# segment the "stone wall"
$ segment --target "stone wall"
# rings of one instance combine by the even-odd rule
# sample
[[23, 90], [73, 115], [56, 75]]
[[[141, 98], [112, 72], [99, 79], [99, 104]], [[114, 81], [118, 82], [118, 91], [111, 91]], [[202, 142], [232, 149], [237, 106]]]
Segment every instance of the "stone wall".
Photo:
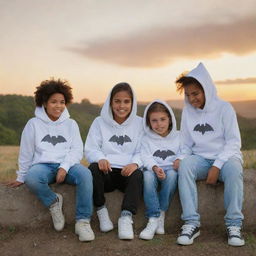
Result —
[[[0, 225], [5, 226], [14, 226], [37, 227], [44, 225], [51, 225], [50, 213], [24, 185], [15, 189], [0, 185]], [[223, 227], [223, 219], [225, 212], [223, 204], [223, 183], [216, 186], [206, 185], [204, 181], [198, 181], [199, 207], [199, 212], [201, 215], [201, 224], [205, 227]], [[245, 218], [244, 225], [244, 229], [249, 230], [255, 230], [256, 226], [256, 170], [244, 170], [244, 204], [243, 211]], [[64, 212], [67, 223], [74, 223], [75, 203], [75, 187], [68, 185], [59, 185], [52, 185], [53, 190], [63, 195], [64, 201]], [[167, 212], [166, 229], [178, 229], [182, 223], [180, 220], [181, 210], [178, 193], [176, 193], [170, 205], [169, 211]], [[119, 215], [122, 197], [122, 193], [118, 191], [110, 193], [106, 193], [107, 203], [111, 218], [116, 226]], [[134, 219], [134, 225], [136, 229], [142, 229], [147, 221], [144, 216], [144, 205], [142, 199], [141, 201], [138, 212]], [[92, 226], [98, 226], [95, 212], [92, 221]]]

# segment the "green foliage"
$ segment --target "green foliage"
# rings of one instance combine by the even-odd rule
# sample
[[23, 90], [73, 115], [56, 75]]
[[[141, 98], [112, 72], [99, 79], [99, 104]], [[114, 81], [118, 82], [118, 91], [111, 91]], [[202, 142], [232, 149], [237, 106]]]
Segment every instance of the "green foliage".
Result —
[[5, 145], [7, 144], [12, 145], [19, 144], [20, 138], [21, 133], [27, 121], [33, 116], [34, 108], [34, 102], [33, 97], [22, 96], [18, 95], [0, 95], [0, 145]]
[[[0, 95], [0, 145], [19, 145], [21, 133], [28, 120], [34, 116], [35, 105], [33, 97], [30, 97], [18, 95]], [[71, 117], [78, 123], [83, 140], [84, 142], [90, 126], [95, 117], [99, 115], [101, 107], [100, 106], [91, 104], [88, 99], [84, 99], [80, 104], [76, 103], [69, 105], [68, 107]]]
[[[33, 97], [24, 96], [18, 95], [0, 95], [0, 145], [19, 145], [21, 133], [25, 125], [30, 118], [34, 116], [35, 103]], [[89, 128], [92, 122], [100, 113], [101, 107], [98, 105], [91, 104], [88, 99], [84, 99], [79, 103], [75, 103], [68, 106], [69, 111], [72, 118], [77, 121], [79, 126], [83, 141], [85, 141]], [[239, 116], [238, 117], [238, 121], [240, 128], [242, 140], [242, 149], [247, 150], [256, 149], [256, 119], [249, 119]], [[174, 109], [174, 113], [176, 117], [178, 130], [180, 126], [181, 110]], [[146, 105], [138, 105], [138, 115], [142, 116]]]
[[0, 122], [0, 145], [16, 145], [18, 140], [18, 136], [16, 132], [14, 130], [4, 127]]

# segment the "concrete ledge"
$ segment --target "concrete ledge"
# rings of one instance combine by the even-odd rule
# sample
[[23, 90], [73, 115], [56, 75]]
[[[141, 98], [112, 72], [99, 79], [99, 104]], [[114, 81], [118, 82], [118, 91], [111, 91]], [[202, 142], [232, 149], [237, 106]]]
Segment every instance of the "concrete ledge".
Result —
[[[37, 227], [44, 225], [51, 225], [51, 221], [49, 212], [25, 186], [13, 189], [0, 184], [0, 225], [4, 226], [8, 226], [12, 225], [16, 226]], [[223, 205], [223, 183], [215, 187], [206, 185], [204, 181], [198, 181], [199, 207], [199, 211], [201, 215], [201, 222], [204, 227], [216, 227], [223, 226], [223, 219], [225, 212]], [[244, 225], [244, 229], [249, 230], [255, 230], [256, 226], [256, 170], [244, 170], [244, 206], [243, 211], [245, 218]], [[67, 224], [74, 223], [75, 203], [75, 187], [68, 185], [57, 185], [52, 185], [53, 190], [62, 194], [64, 198], [64, 212]], [[170, 205], [166, 220], [166, 229], [178, 229], [182, 223], [180, 220], [181, 210], [178, 194], [177, 192], [174, 198]], [[106, 193], [107, 203], [111, 218], [116, 225], [120, 212], [121, 203], [123, 196], [122, 192], [117, 191], [110, 193]], [[137, 214], [134, 218], [134, 224], [136, 229], [142, 229], [146, 222], [144, 215], [144, 205], [142, 200]], [[94, 213], [92, 220], [92, 225], [94, 228], [98, 226], [98, 222]]]

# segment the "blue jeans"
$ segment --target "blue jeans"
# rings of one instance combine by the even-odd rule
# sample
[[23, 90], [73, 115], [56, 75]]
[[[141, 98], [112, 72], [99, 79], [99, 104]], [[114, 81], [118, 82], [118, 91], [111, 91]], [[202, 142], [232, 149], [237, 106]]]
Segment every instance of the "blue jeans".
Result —
[[[196, 180], [203, 180], [207, 178], [208, 171], [215, 160], [204, 159], [203, 157], [196, 155], [191, 155], [181, 161], [178, 173], [179, 175], [178, 182], [180, 198], [183, 212], [181, 218], [186, 224], [190, 224], [200, 227], [200, 216], [198, 213], [198, 201]], [[243, 193], [243, 171], [241, 161], [235, 158], [230, 158], [223, 166], [220, 171], [219, 180], [224, 183], [224, 207], [226, 211], [224, 218], [226, 226], [242, 226], [242, 221], [244, 218], [242, 213]]]
[[[76, 164], [70, 168], [65, 178], [64, 183], [76, 185], [76, 220], [83, 219], [90, 219], [91, 217], [93, 208], [92, 203], [92, 197], [93, 189], [91, 171], [90, 173], [89, 169], [80, 164]], [[25, 178], [25, 183], [28, 187], [39, 199], [47, 208], [56, 200], [56, 194], [50, 189], [49, 184], [55, 183], [57, 172], [60, 164], [44, 163], [32, 165]]]
[[[159, 180], [156, 175], [152, 170], [147, 170], [143, 171], [144, 179], [144, 200], [146, 207], [146, 215], [148, 218], [153, 217], [159, 217], [160, 215], [160, 211], [167, 211], [169, 206], [170, 201], [172, 198], [174, 194], [177, 187], [177, 180], [178, 176], [177, 172], [172, 169], [170, 169], [165, 171], [166, 177], [164, 180]], [[160, 190], [158, 193], [158, 187], [160, 184]]]

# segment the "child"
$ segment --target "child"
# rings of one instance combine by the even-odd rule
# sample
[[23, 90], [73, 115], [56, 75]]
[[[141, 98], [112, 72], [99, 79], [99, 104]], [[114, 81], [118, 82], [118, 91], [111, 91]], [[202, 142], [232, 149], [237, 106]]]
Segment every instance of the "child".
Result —
[[78, 126], [74, 120], [70, 119], [66, 105], [70, 103], [73, 98], [71, 88], [67, 82], [52, 79], [44, 81], [37, 88], [35, 92], [35, 103], [36, 101], [35, 117], [29, 120], [22, 133], [19, 158], [19, 168], [16, 181], [10, 182], [8, 186], [16, 187], [25, 183], [28, 187], [50, 211], [52, 218], [54, 227], [57, 231], [61, 231], [64, 227], [65, 219], [62, 210], [63, 199], [62, 195], [52, 191], [48, 184], [57, 183], [66, 183], [76, 185], [76, 217], [75, 232], [79, 237], [79, 241], [89, 241], [94, 240], [94, 234], [90, 225], [90, 220], [92, 213], [92, 177], [90, 171], [79, 163], [83, 156], [83, 145]]
[[206, 184], [216, 184], [217, 180], [224, 182], [224, 205], [226, 212], [224, 219], [227, 228], [228, 244], [234, 246], [244, 246], [244, 240], [240, 234], [243, 218], [242, 210], [243, 194], [243, 180], [242, 159], [240, 149], [241, 145], [241, 141], [239, 129], [235, 112], [230, 104], [219, 99], [217, 95], [215, 86], [209, 74], [203, 64], [201, 63], [187, 75], [181, 77], [176, 81], [178, 91], [184, 91], [185, 97], [185, 106], [183, 110], [181, 124], [182, 146], [180, 159], [184, 159], [180, 162], [179, 171], [179, 193], [183, 211], [182, 218], [185, 222], [181, 229], [181, 233], [177, 240], [177, 244], [186, 245], [192, 244], [194, 239], [199, 236], [200, 216], [198, 213], [198, 202], [197, 195], [196, 180], [206, 179]]
[[142, 118], [136, 115], [137, 109], [137, 103], [133, 92], [129, 84], [125, 83], [119, 83], [113, 87], [101, 111], [101, 115], [95, 119], [90, 128], [85, 145], [85, 155], [90, 164], [89, 169], [92, 171], [94, 188], [93, 193], [94, 204], [97, 210], [97, 214], [100, 224], [100, 231], [107, 232], [113, 229], [113, 224], [109, 217], [108, 211], [105, 205], [105, 201], [104, 192], [111, 192], [117, 188], [125, 193], [121, 209], [121, 216], [118, 221], [118, 234], [120, 239], [134, 239], [132, 223], [132, 214], [136, 214], [138, 202], [142, 191], [142, 172], [138, 169], [141, 165], [140, 154], [140, 139], [143, 131], [142, 124]]
[[[176, 171], [178, 168], [177, 154], [179, 150], [179, 135], [176, 129], [176, 122], [174, 114], [171, 108], [164, 102], [159, 100], [155, 100], [146, 107], [144, 114], [143, 123], [145, 135], [142, 140], [141, 157], [143, 161], [144, 171], [144, 199], [146, 207], [146, 215], [149, 219], [147, 226], [140, 234], [141, 239], [149, 240], [153, 238], [154, 234], [165, 234], [164, 227], [165, 212], [169, 208], [169, 203], [173, 196], [177, 186], [177, 179], [178, 175]], [[158, 185], [162, 185], [158, 195]]]

